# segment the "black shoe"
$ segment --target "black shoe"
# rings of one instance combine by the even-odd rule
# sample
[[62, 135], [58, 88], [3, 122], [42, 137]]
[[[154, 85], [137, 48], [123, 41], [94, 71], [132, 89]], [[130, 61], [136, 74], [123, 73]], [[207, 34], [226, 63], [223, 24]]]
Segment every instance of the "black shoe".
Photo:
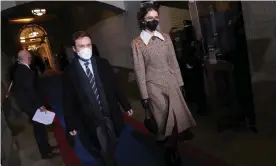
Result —
[[56, 157], [60, 155], [59, 153], [49, 153], [46, 155], [42, 155], [41, 158], [44, 159], [50, 159]]
[[167, 166], [180, 166], [182, 165], [182, 161], [177, 151], [175, 150], [167, 150], [165, 154], [165, 161]]
[[54, 150], [58, 150], [59, 149], [59, 145], [53, 145], [55, 146], [51, 146], [51, 148], [54, 152]]
[[168, 138], [167, 136], [164, 140], [160, 140], [156, 141], [156, 144], [160, 146], [164, 145], [164, 144], [167, 142]]

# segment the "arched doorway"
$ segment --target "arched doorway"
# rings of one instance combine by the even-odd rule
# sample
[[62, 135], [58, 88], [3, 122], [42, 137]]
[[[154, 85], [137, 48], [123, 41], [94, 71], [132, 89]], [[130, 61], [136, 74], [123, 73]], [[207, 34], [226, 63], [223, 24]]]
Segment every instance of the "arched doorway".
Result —
[[50, 45], [49, 41], [47, 37], [47, 32], [41, 27], [37, 25], [31, 24], [33, 25], [27, 25], [21, 28], [20, 33], [20, 42], [22, 46], [23, 49], [27, 50], [33, 54], [31, 55], [37, 56], [43, 61], [47, 69], [53, 69], [55, 68], [50, 47]]

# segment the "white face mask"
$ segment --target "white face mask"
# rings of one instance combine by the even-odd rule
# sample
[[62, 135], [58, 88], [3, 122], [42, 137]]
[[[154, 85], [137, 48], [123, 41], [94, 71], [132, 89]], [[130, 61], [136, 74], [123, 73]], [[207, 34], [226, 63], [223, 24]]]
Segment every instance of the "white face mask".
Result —
[[83, 49], [78, 52], [77, 53], [80, 58], [84, 60], [89, 60], [91, 58], [92, 54], [92, 49], [88, 48], [85, 48]]

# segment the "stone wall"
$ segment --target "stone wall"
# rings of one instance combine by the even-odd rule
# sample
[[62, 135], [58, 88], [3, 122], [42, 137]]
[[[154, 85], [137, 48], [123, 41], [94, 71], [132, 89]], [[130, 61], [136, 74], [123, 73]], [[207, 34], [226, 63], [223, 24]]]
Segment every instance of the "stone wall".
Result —
[[126, 1], [125, 4], [127, 11], [121, 14], [101, 21], [95, 25], [87, 28], [87, 31], [92, 35], [93, 41], [97, 46], [99, 50], [101, 57], [108, 59], [111, 64], [115, 66], [118, 66], [131, 69], [133, 68], [131, 46], [131, 42], [135, 37], [139, 35], [139, 30], [136, 18], [137, 13], [140, 7], [140, 2]]
[[[275, 112], [276, 104], [275, 100], [276, 96], [276, 30], [276, 1], [256, 2], [242, 1], [245, 28], [247, 40], [248, 50], [251, 67], [253, 89], [255, 108], [257, 116], [258, 121], [258, 125], [265, 130], [276, 131], [274, 122], [276, 118], [276, 110]], [[274, 129], [270, 128], [274, 125]]]

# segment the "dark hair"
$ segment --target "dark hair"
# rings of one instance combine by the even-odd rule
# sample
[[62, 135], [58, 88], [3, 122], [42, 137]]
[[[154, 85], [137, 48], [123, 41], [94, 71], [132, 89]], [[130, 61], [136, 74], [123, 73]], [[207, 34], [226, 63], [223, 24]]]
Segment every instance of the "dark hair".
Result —
[[159, 5], [155, 3], [146, 3], [148, 4], [144, 4], [143, 7], [140, 8], [140, 10], [137, 14], [137, 18], [140, 30], [144, 30], [146, 28], [145, 25], [144, 17], [146, 16], [148, 12], [154, 10], [158, 12], [159, 14], [158, 8], [159, 10]]
[[72, 46], [75, 46], [75, 42], [76, 40], [81, 38], [86, 37], [90, 38], [90, 40], [92, 40], [91, 37], [87, 32], [83, 31], [79, 31], [75, 32], [72, 36]]

